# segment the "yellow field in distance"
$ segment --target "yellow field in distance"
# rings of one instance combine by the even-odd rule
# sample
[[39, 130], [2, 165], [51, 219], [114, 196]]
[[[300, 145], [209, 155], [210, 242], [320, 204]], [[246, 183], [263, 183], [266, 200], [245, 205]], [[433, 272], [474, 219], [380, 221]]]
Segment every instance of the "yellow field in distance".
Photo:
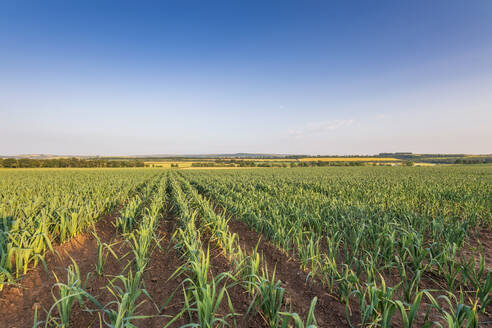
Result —
[[341, 161], [345, 162], [366, 161], [370, 161], [374, 162], [378, 161], [380, 162], [385, 161], [389, 162], [390, 161], [401, 161], [398, 159], [393, 158], [365, 157], [308, 157], [302, 158], [297, 159], [293, 158], [274, 158], [262, 159], [250, 158], [252, 159], [246, 158], [237, 159], [231, 158], [226, 158], [222, 160], [250, 161], [259, 162], [291, 162], [302, 161], [300, 162], [309, 161]]
[[167, 162], [163, 161], [161, 162], [144, 162], [144, 166], [147, 167], [156, 167], [167, 168], [171, 168], [171, 164], [179, 165], [177, 166], [180, 168], [188, 168], [192, 166], [193, 162]]
[[282, 158], [265, 158], [261, 159], [255, 158], [221, 158], [221, 160], [229, 161], [233, 160], [238, 161], [245, 161], [264, 162], [292, 162], [296, 161], [296, 159]]

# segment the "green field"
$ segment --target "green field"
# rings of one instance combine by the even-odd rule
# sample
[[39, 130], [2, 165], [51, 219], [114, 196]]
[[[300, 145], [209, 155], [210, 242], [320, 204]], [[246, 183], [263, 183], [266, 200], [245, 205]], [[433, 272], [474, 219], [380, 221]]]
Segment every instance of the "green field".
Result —
[[[181, 327], [257, 326], [262, 327], [480, 327], [492, 321], [492, 165], [450, 165], [427, 167], [350, 167], [270, 168], [236, 170], [108, 169], [34, 169], [0, 170], [0, 301], [0, 312], [8, 326], [20, 322], [30, 326], [37, 322], [50, 327]], [[22, 298], [16, 297], [19, 288], [24, 288]]]

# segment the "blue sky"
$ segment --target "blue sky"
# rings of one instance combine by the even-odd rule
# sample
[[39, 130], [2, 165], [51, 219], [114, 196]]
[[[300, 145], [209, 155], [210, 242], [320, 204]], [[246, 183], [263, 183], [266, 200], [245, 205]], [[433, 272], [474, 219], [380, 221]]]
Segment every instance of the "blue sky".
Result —
[[492, 153], [492, 1], [208, 1], [4, 1], [0, 5], [0, 154], [38, 153], [123, 155], [128, 154], [166, 154], [247, 152], [325, 154], [369, 154], [394, 151], [457, 153]]

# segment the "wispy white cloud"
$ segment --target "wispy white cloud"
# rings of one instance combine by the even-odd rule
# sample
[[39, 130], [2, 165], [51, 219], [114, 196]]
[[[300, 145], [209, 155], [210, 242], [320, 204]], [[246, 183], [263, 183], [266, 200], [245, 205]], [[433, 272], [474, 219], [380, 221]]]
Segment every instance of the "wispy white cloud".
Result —
[[289, 135], [296, 138], [313, 135], [320, 135], [328, 132], [347, 127], [353, 124], [355, 120], [349, 119], [347, 120], [332, 120], [316, 122], [311, 122], [304, 125], [299, 128], [290, 130]]

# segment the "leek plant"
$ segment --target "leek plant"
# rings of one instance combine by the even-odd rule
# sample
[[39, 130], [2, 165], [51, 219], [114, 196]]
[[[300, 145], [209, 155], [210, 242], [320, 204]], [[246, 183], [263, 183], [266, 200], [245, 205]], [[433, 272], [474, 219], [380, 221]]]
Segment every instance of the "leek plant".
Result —
[[[64, 328], [69, 327], [70, 317], [75, 301], [81, 306], [83, 305], [84, 285], [81, 280], [80, 270], [76, 262], [72, 258], [72, 264], [67, 269], [67, 283], [61, 283], [55, 273], [56, 282], [52, 289], [52, 295], [55, 302], [48, 313], [45, 327], [48, 327], [48, 323], [54, 323], [57, 327]], [[58, 313], [58, 317], [53, 317], [52, 313], [55, 307]]]
[[97, 243], [97, 258], [95, 266], [95, 271], [97, 275], [102, 276], [104, 271], [104, 264], [105, 264], [107, 260], [108, 254], [111, 254], [114, 258], [118, 260], [118, 257], [112, 248], [115, 244], [110, 244], [104, 243], [102, 242], [97, 234], [96, 230], [94, 229], [92, 233]]
[[279, 326], [282, 321], [282, 306], [283, 308], [285, 289], [281, 285], [281, 280], [275, 280], [275, 269], [270, 277], [267, 269], [263, 269], [261, 277], [258, 277], [258, 281], [254, 284], [256, 290], [254, 298], [248, 310], [248, 312], [252, 309], [259, 309], [270, 327], [275, 328]]
[[375, 282], [367, 284], [365, 289], [360, 290], [358, 289], [353, 291], [353, 295], [357, 297], [360, 304], [362, 326], [389, 328], [391, 327], [391, 320], [397, 309], [394, 299], [395, 293], [398, 287], [387, 287], [384, 278], [380, 275], [380, 286], [377, 286]]
[[[189, 293], [185, 293], [185, 307], [191, 319], [193, 313], [197, 313], [198, 322], [187, 325], [190, 327], [200, 327], [204, 328], [223, 327], [229, 326], [228, 319], [232, 318], [236, 315], [230, 298], [225, 285], [219, 289], [217, 286], [226, 275], [221, 274], [210, 281], [204, 284], [189, 278], [188, 278], [183, 282], [188, 285]], [[224, 295], [226, 298], [229, 311], [224, 317], [221, 317], [218, 312], [220, 306], [224, 299]]]
[[139, 214], [139, 211], [144, 201], [137, 195], [132, 199], [131, 199], [126, 207], [120, 211], [120, 216], [116, 219], [115, 224], [116, 228], [123, 233], [128, 233], [132, 231], [137, 219], [136, 219]]
[[[139, 319], [149, 318], [151, 316], [145, 315], [137, 315], [136, 311], [145, 303], [145, 299], [139, 302], [138, 300], [141, 295], [146, 295], [150, 300], [150, 296], [146, 290], [141, 288], [143, 273], [144, 272], [138, 271], [135, 274], [130, 270], [127, 275], [120, 275], [111, 280], [110, 284], [107, 288], [112, 295], [114, 296], [115, 300], [109, 303], [104, 306], [104, 322], [108, 327], [117, 328], [136, 328], [133, 322]], [[121, 286], [115, 283], [119, 282]]]
[[311, 302], [307, 317], [304, 322], [297, 313], [281, 312], [280, 314], [285, 317], [282, 323], [281, 328], [287, 328], [289, 324], [291, 318], [296, 328], [318, 328], [316, 321], [314, 313], [315, 308], [317, 301], [317, 297], [314, 297]]
[[[403, 328], [412, 328], [416, 322], [416, 320], [423, 296], [425, 296], [430, 300], [435, 301], [432, 295], [426, 289], [416, 293], [412, 301], [408, 303], [397, 300], [393, 301], [401, 315]], [[428, 319], [431, 307], [428, 307], [426, 314], [420, 327], [425, 328], [433, 326], [435, 323]]]
[[[176, 242], [176, 246], [187, 260], [186, 264], [179, 270], [188, 273], [188, 277], [183, 282], [185, 296], [184, 310], [189, 313], [190, 323], [185, 326], [192, 327], [222, 327], [229, 326], [228, 319], [234, 319], [235, 313], [229, 296], [227, 290], [228, 286], [224, 284], [221, 288], [218, 287], [224, 279], [229, 278], [235, 279], [232, 275], [225, 273], [220, 274], [209, 280], [210, 268], [210, 258], [209, 251], [203, 253], [199, 230], [196, 228], [195, 219], [197, 212], [191, 212], [181, 188], [175, 180], [171, 179], [170, 183], [173, 202], [180, 216], [179, 225], [173, 237]], [[222, 316], [218, 313], [220, 305], [226, 297], [229, 311], [226, 315]], [[193, 314], [197, 314], [195, 322]]]
[[[448, 328], [476, 328], [480, 327], [478, 313], [476, 304], [471, 306], [464, 303], [463, 293], [458, 297], [451, 293], [447, 293], [447, 295], [441, 295], [434, 299], [430, 298], [433, 305], [439, 312], [442, 318], [446, 323]], [[445, 302], [448, 308], [447, 310], [438, 303], [439, 299]], [[437, 322], [435, 324], [442, 328], [441, 323]]]
[[492, 272], [487, 272], [485, 269], [485, 260], [483, 255], [481, 253], [480, 258], [480, 263], [478, 268], [475, 267], [475, 262], [472, 257], [468, 262], [461, 264], [461, 271], [466, 280], [468, 285], [475, 291], [475, 299], [478, 300], [479, 312], [484, 314], [486, 307], [492, 304], [492, 299], [491, 295], [492, 289]]

